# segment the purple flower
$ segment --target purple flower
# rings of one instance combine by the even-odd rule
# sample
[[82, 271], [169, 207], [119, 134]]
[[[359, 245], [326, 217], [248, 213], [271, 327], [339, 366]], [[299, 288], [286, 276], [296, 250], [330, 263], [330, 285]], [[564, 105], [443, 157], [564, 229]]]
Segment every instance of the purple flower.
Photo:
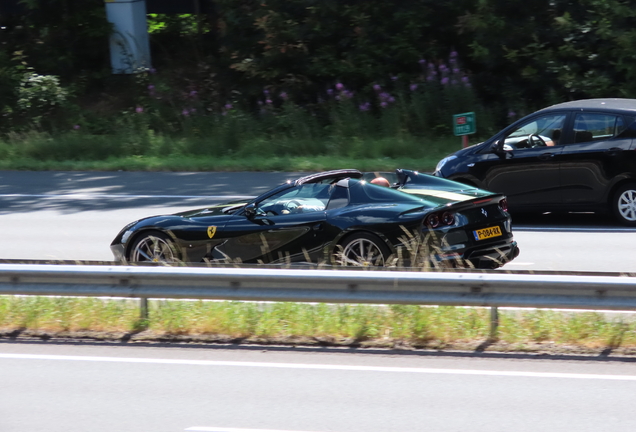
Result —
[[379, 98], [382, 100], [387, 100], [390, 96], [391, 95], [386, 92], [383, 92], [379, 94]]
[[188, 109], [186, 108], [183, 109], [181, 114], [184, 116], [189, 116], [190, 113]]
[[73, 126], [74, 131], [75, 130], [79, 130], [80, 129], [80, 125], [77, 125], [77, 124]]
[[443, 64], [439, 66], [439, 70], [443, 72], [448, 70], [448, 67], [444, 64]]
[[429, 81], [430, 82], [435, 80], [435, 78], [433, 74], [431, 74], [427, 76], [427, 81]]
[[327, 92], [328, 95], [332, 95], [333, 93], [333, 89], [328, 89]]
[[157, 72], [155, 68], [151, 68], [147, 71], [151, 74], [156, 74], [156, 72]]
[[380, 104], [382, 108], [386, 108], [388, 106], [387, 102], [383, 101], [384, 102], [380, 102], [382, 103]]
[[399, 78], [396, 76], [392, 76], [391, 79], [393, 81], [395, 81]]
[[147, 89], [151, 91], [153, 91], [155, 88], [155, 86], [151, 84], [149, 85], [148, 85]]
[[467, 84], [469, 84], [469, 78], [466, 76], [465, 76], [461, 78], [462, 83]]
[[433, 63], [429, 63], [428, 67], [430, 70], [434, 70], [435, 66]]
[[228, 103], [229, 104], [225, 104], [224, 107], [225, 109], [229, 110], [233, 108], [233, 105]]
[[337, 83], [335, 87], [338, 91], [342, 91], [344, 89], [344, 85], [341, 83]]
[[266, 104], [270, 105], [272, 104], [272, 100], [268, 99], [264, 102], [266, 102]]
[[263, 92], [265, 95], [269, 95], [270, 92], [268, 91], [270, 90], [264, 89]]
[[370, 108], [370, 103], [368, 102], [366, 102], [359, 105], [360, 112], [361, 111], [368, 111]]
[[410, 88], [411, 91], [413, 91], [417, 90], [418, 86], [418, 84], [411, 84], [409, 88]]
[[373, 89], [377, 92], [381, 91], [381, 86], [377, 84], [375, 84], [374, 86], [373, 84]]
[[460, 72], [461, 71], [457, 68], [453, 68], [452, 71], [455, 75], [456, 74]]
[[456, 51], [452, 51], [450, 54], [451, 59], [452, 58], [456, 58], [458, 55]]
[[425, 59], [421, 59], [417, 62], [421, 65], [425, 65], [426, 64], [426, 60]]
[[442, 78], [441, 83], [443, 85], [447, 85], [449, 83], [449, 79], [447, 77], [443, 77], [445, 78]]
[[197, 91], [193, 90], [194, 91], [190, 91], [189, 96], [191, 97], [195, 97], [197, 95]]
[[288, 99], [288, 94], [285, 92], [281, 92], [279, 96], [280, 96], [281, 99], [286, 100]]
[[143, 108], [138, 106], [138, 108], [137, 106], [135, 110], [136, 112], [137, 113], [143, 113], [144, 109]]
[[391, 96], [388, 98], [388, 102], [393, 103], [395, 102], [395, 98]]
[[514, 111], [510, 110], [507, 115], [510, 119], [511, 118], [516, 116], [516, 113]]

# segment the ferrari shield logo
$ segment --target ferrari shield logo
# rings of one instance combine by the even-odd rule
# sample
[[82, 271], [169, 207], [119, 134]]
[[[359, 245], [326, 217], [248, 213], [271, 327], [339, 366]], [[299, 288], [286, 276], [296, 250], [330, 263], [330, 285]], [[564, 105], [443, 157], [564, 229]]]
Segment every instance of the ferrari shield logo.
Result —
[[207, 233], [209, 237], [209, 238], [213, 238], [217, 230], [217, 227], [215, 226], [209, 226], [207, 229]]

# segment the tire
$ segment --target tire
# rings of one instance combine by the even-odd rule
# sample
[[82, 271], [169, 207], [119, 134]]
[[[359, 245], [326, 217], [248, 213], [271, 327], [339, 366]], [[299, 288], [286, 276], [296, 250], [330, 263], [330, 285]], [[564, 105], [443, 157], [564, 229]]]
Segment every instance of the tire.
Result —
[[139, 236], [133, 243], [128, 254], [128, 263], [134, 263], [151, 262], [168, 264], [180, 262], [178, 250], [173, 240], [167, 235], [161, 232], [153, 231]]
[[615, 192], [611, 202], [611, 210], [618, 221], [622, 224], [629, 226], [636, 226], [636, 183], [629, 183], [621, 186]]
[[363, 267], [376, 266], [380, 267], [384, 266], [391, 253], [386, 244], [378, 236], [368, 233], [362, 232], [353, 234], [345, 238], [339, 246], [334, 257], [335, 262], [343, 266], [356, 266]]

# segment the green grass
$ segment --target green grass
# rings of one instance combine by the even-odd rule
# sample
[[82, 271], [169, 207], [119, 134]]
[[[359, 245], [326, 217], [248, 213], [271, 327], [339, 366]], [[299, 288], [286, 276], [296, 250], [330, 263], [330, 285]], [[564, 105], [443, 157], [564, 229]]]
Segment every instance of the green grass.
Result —
[[40, 133], [29, 133], [0, 140], [0, 170], [15, 170], [166, 171], [316, 171], [344, 168], [355, 168], [365, 171], [383, 171], [403, 168], [432, 171], [439, 160], [462, 146], [459, 139], [389, 138], [346, 139], [342, 138], [330, 138], [309, 140], [246, 138], [232, 147], [215, 141], [198, 138], [174, 138], [163, 136], [132, 134], [125, 137], [68, 133], [56, 136]]
[[26, 158], [0, 160], [0, 170], [56, 171], [200, 171], [274, 171], [297, 172], [315, 172], [334, 169], [353, 168], [363, 171], [392, 171], [398, 168], [414, 169], [424, 172], [432, 172], [439, 159], [402, 157], [394, 159], [390, 158], [375, 158], [377, 159], [326, 156], [302, 157], [280, 157], [276, 156], [264, 157], [210, 157], [176, 156], [157, 157], [151, 156], [134, 156], [130, 157], [111, 158], [101, 161], [57, 161], [47, 160], [43, 161]]
[[[306, 338], [331, 341], [344, 340], [359, 343], [371, 341], [393, 344], [397, 342], [415, 347], [442, 347], [459, 343], [479, 343], [487, 339], [489, 332], [489, 309], [450, 307], [348, 305], [193, 301], [149, 301], [148, 331], [158, 337], [186, 335], [221, 336], [236, 339], [278, 340], [288, 338]], [[537, 343], [588, 348], [636, 347], [636, 318], [630, 315], [608, 318], [605, 314], [590, 312], [562, 312], [546, 310], [511, 311], [502, 310], [500, 314], [499, 341], [523, 349], [524, 345]], [[1, 296], [0, 301], [0, 330], [22, 329], [55, 332], [89, 331], [114, 332], [135, 332], [139, 327], [139, 307], [135, 300], [107, 300], [75, 298], [23, 297]]]

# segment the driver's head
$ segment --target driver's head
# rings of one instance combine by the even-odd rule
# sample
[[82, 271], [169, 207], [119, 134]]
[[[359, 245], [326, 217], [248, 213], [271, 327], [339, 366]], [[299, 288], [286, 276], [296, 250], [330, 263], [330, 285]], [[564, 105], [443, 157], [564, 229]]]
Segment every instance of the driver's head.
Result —
[[390, 183], [389, 182], [386, 178], [382, 177], [376, 177], [370, 181], [370, 183], [381, 186], [386, 187], [390, 187]]

